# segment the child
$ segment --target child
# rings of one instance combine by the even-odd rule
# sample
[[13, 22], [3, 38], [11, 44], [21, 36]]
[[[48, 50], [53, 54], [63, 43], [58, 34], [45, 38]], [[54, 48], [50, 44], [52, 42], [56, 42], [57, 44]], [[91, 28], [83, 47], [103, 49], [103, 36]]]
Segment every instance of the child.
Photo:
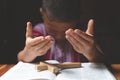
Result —
[[81, 15], [80, 8], [80, 0], [43, 0], [43, 4], [41, 9], [40, 7], [40, 12], [41, 12], [44, 23], [41, 23], [35, 26], [33, 30], [32, 29], [32, 25], [29, 21], [27, 24], [26, 35], [26, 44], [23, 50], [18, 53], [18, 60], [20, 60], [26, 62], [30, 62], [44, 60], [57, 60], [60, 62], [65, 62], [84, 61], [99, 62], [103, 61], [104, 54], [103, 54], [98, 45], [97, 45], [93, 35], [94, 31], [93, 32], [94, 24], [93, 19], [89, 20], [87, 28], [85, 32], [81, 30], [81, 29], [80, 25], [78, 25], [80, 21], [80, 13]]

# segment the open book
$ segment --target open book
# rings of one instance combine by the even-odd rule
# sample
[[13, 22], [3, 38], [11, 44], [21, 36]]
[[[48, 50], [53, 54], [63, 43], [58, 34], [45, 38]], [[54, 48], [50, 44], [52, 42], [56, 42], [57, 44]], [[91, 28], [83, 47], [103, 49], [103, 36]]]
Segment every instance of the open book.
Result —
[[81, 67], [79, 68], [64, 69], [60, 71], [60, 73], [56, 75], [53, 73], [47, 70], [42, 71], [38, 72], [35, 68], [35, 65], [37, 64], [26, 63], [19, 61], [21, 62], [19, 62], [12, 68], [4, 74], [4, 75], [0, 77], [0, 80], [116, 80], [112, 73], [110, 72], [104, 64], [100, 63], [89, 63], [91, 62], [85, 63], [81, 63]]

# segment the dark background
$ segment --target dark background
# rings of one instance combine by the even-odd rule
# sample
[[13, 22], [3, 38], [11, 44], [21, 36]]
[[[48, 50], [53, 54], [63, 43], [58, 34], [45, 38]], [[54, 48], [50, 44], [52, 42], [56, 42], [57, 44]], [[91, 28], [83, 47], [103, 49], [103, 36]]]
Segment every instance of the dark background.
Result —
[[[39, 22], [41, 22], [41, 16], [39, 10], [40, 5], [41, 7], [41, 0], [0, 0], [0, 63], [17, 63], [17, 56], [18, 52], [24, 48], [25, 38], [26, 23], [27, 21], [31, 21], [33, 24], [33, 26]], [[91, 18], [95, 19], [95, 33], [99, 43], [105, 54], [106, 58], [107, 61], [111, 63], [120, 63], [120, 42], [120, 38], [119, 36], [120, 32], [118, 28], [120, 27], [120, 11], [119, 6], [120, 8], [119, 2], [118, 2], [115, 0], [81, 0], [81, 9], [83, 13], [82, 15], [81, 13], [81, 19], [83, 23], [87, 24], [88, 20]]]

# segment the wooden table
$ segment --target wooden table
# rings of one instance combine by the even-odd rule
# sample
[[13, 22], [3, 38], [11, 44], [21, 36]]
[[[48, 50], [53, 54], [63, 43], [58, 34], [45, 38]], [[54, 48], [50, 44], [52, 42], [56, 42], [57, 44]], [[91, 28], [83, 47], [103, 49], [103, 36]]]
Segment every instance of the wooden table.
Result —
[[111, 67], [111, 72], [113, 73], [117, 80], [120, 80], [120, 64], [112, 64]]
[[[112, 64], [110, 67], [110, 69], [113, 74], [116, 78], [118, 80], [120, 80], [120, 64]], [[1, 76], [11, 68], [16, 64], [0, 64], [0, 76]]]
[[11, 68], [16, 64], [0, 64], [0, 76], [1, 76]]

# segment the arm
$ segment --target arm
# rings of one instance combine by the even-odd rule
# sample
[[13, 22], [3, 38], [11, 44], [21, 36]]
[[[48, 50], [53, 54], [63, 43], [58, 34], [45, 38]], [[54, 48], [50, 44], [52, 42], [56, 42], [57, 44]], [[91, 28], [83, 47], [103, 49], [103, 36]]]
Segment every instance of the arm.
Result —
[[45, 36], [47, 37], [41, 36], [33, 38], [32, 25], [29, 21], [27, 24], [26, 35], [26, 43], [24, 49], [18, 53], [18, 60], [26, 62], [31, 62], [38, 56], [40, 56], [45, 55], [50, 48], [53, 43], [51, 36]]

